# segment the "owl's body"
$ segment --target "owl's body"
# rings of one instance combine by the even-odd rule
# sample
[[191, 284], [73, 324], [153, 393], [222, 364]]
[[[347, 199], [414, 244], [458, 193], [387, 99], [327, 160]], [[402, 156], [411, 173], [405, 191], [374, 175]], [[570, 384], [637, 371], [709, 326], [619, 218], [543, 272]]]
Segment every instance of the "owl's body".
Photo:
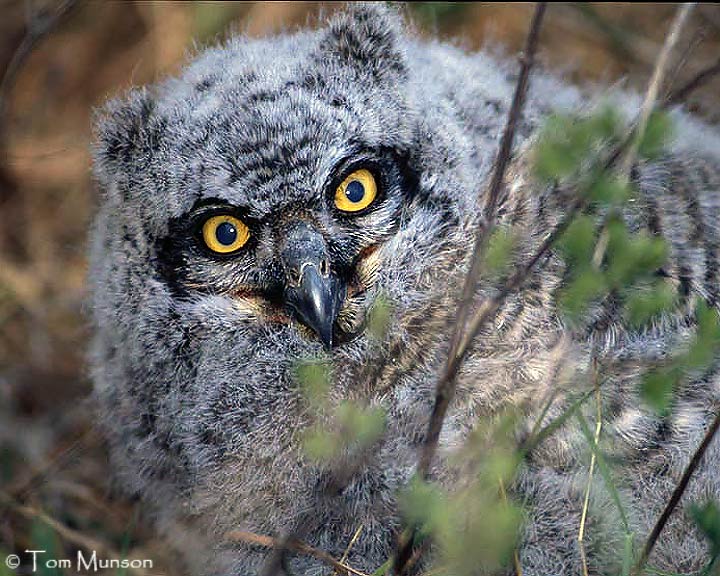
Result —
[[[480, 193], [485, 187], [514, 85], [513, 67], [439, 43], [423, 43], [403, 36], [396, 16], [380, 8], [360, 7], [338, 16], [327, 29], [260, 40], [237, 39], [200, 55], [181, 76], [109, 106], [97, 132], [96, 173], [104, 196], [93, 231], [91, 274], [96, 332], [91, 360], [97, 396], [115, 468], [127, 489], [151, 503], [160, 529], [182, 542], [194, 573], [258, 574], [268, 551], [225, 541], [232, 529], [279, 536], [303, 523], [303, 535], [312, 545], [340, 557], [360, 524], [364, 528], [347, 562], [369, 573], [391, 556], [399, 523], [395, 497], [412, 477], [434, 399], [435, 383], [447, 353], [451, 320], [471, 249]], [[600, 305], [588, 330], [569, 332], [559, 317], [555, 301], [563, 280], [562, 264], [553, 256], [519, 294], [510, 297], [494, 321], [478, 338], [459, 375], [457, 395], [443, 429], [435, 477], [450, 484], [443, 462], [482, 417], [521, 406], [530, 430], [561, 373], [587, 374], [591, 352], [603, 367], [604, 448], [619, 459], [618, 480], [636, 534], [646, 535], [720, 403], [720, 382], [713, 369], [682, 389], [670, 415], [662, 419], [642, 408], [636, 392], [641, 372], [692, 333], [693, 315], [670, 317], [647, 332], [626, 329], [613, 305]], [[691, 303], [696, 294], [716, 302], [720, 251], [720, 136], [708, 128], [678, 113], [678, 133], [669, 158], [633, 171], [641, 193], [626, 217], [633, 226], [667, 236], [672, 246], [667, 273]], [[528, 456], [514, 489], [529, 511], [519, 556], [525, 575], [578, 574], [580, 563], [577, 535], [589, 463], [587, 443], [578, 429], [570, 424]], [[350, 399], [385, 409], [388, 430], [341, 491], [329, 492], [327, 471], [304, 457], [301, 438], [314, 419], [295, 376], [298, 361], [326, 356], [332, 365], [331, 405]], [[344, 298], [335, 318], [330, 351], [287, 304], [287, 255], [307, 233], [314, 237]], [[533, 184], [521, 156], [508, 177], [499, 217], [523, 229], [527, 252], [540, 241], [562, 214], [562, 202]], [[708, 551], [683, 510], [677, 511], [652, 560], [654, 566], [682, 571], [700, 568]], [[599, 520], [588, 520], [586, 543], [591, 573], [614, 572], [623, 535], [607, 527], [615, 512], [599, 479], [592, 498]], [[250, 241], [230, 257], [207, 252], [196, 232], [197, 219], [209, 208], [233, 211], [249, 225]], [[526, 141], [547, 111], [586, 108], [580, 92], [540, 73], [534, 79], [519, 138]], [[371, 165], [380, 191], [373, 206], [354, 215], [337, 212], [331, 194], [350, 170]], [[685, 498], [720, 497], [720, 446], [713, 443]], [[363, 320], [379, 293], [392, 303], [391, 321], [382, 343], [365, 332]], [[295, 555], [289, 564], [296, 574], [321, 574], [328, 569], [312, 559]], [[564, 409], [561, 393], [549, 417]]]

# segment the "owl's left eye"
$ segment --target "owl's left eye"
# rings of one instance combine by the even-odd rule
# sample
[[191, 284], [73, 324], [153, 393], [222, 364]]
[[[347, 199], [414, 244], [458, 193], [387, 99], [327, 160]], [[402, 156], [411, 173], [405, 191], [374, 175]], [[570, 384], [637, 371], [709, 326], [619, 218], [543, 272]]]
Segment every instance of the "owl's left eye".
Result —
[[219, 215], [208, 218], [204, 223], [202, 229], [202, 238], [208, 248], [214, 252], [222, 254], [228, 254], [240, 249], [246, 244], [250, 236], [249, 228], [239, 219], [230, 215]]
[[365, 209], [373, 203], [377, 196], [377, 184], [371, 172], [366, 169], [360, 169], [351, 173], [337, 188], [334, 199], [335, 206], [340, 210], [344, 212], [358, 212]]

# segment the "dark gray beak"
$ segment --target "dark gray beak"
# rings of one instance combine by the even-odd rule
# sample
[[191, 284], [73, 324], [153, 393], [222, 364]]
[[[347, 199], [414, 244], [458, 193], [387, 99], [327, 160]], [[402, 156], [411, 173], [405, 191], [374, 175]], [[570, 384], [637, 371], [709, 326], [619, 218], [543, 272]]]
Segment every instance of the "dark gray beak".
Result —
[[286, 291], [286, 303], [293, 310], [300, 321], [316, 332], [323, 344], [328, 349], [332, 348], [333, 326], [338, 314], [344, 295], [338, 280], [332, 275], [323, 276], [314, 264], [306, 264], [303, 269], [298, 287], [288, 287]]
[[331, 349], [333, 342], [333, 327], [345, 297], [346, 286], [331, 270], [324, 240], [318, 231], [301, 222], [289, 232], [282, 255], [286, 274], [285, 302], [298, 320], [313, 330], [319, 337], [326, 349]]

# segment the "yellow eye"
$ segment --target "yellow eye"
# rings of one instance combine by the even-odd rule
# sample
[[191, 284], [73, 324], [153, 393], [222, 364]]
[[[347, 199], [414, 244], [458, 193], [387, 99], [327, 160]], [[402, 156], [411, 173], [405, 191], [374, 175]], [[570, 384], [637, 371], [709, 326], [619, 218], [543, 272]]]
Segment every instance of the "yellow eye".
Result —
[[203, 239], [208, 248], [217, 253], [225, 254], [233, 252], [239, 249], [245, 245], [250, 237], [250, 233], [248, 227], [241, 221], [237, 218], [229, 215], [219, 215], [208, 218], [203, 225], [202, 230]]
[[334, 199], [335, 205], [339, 210], [346, 212], [358, 212], [370, 206], [377, 196], [377, 186], [373, 176], [367, 169], [359, 169], [350, 174], [337, 188]]

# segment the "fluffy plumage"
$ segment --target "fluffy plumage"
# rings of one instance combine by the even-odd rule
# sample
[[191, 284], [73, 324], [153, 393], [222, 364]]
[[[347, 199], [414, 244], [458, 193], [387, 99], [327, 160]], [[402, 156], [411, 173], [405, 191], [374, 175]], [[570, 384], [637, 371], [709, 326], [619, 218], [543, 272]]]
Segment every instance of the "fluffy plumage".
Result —
[[[280, 535], [311, 508], [308, 541], [340, 557], [360, 522], [365, 528], [348, 562], [370, 572], [390, 555], [398, 522], [394, 498], [413, 473], [433, 401], [436, 378], [447, 351], [449, 320], [471, 248], [478, 199], [492, 163], [513, 87], [515, 68], [482, 53], [470, 55], [446, 44], [420, 42], [404, 32], [399, 17], [386, 7], [356, 6], [335, 17], [325, 28], [253, 41], [240, 37], [201, 53], [180, 76], [108, 104], [98, 121], [95, 171], [102, 197], [92, 234], [90, 278], [95, 330], [91, 359], [96, 395], [115, 470], [126, 488], [151, 504], [160, 528], [183, 545], [193, 572], [254, 574], [263, 563], [267, 551], [224, 542], [224, 533], [235, 528]], [[623, 460], [621, 483], [638, 535], [647, 532], [720, 402], [720, 383], [714, 369], [686, 386], [668, 418], [660, 419], [641, 408], [636, 393], [640, 370], [690, 334], [692, 316], [671, 318], [650, 332], [625, 329], [612, 306], [601, 307], [585, 333], [568, 333], [557, 315], [554, 296], [562, 281], [562, 264], [553, 257], [522, 293], [509, 299], [493, 325], [481, 334], [460, 374], [458, 393], [441, 438], [441, 458], [460, 444], [480, 416], [523, 405], [531, 425], [564, 360], [579, 373], [586, 371], [590, 350], [598, 352], [608, 378], [603, 384], [606, 449]], [[334, 269], [350, 287], [336, 326], [341, 340], [330, 352], [333, 371], [332, 402], [355, 398], [388, 411], [388, 430], [373, 456], [339, 496], [322, 497], [326, 474], [303, 457], [299, 437], [311, 420], [293, 373], [298, 360], [324, 355], [320, 340], [291, 316], [277, 297], [283, 241], [296, 221], [311, 222], [322, 235]], [[716, 216], [720, 203], [717, 132], [677, 112], [678, 132], [671, 157], [636, 170], [643, 205], [627, 214], [632, 222], [671, 239], [672, 255], [668, 274], [691, 300], [698, 294], [716, 301], [720, 230]], [[525, 575], [576, 574], [580, 570], [576, 538], [587, 470], [587, 447], [578, 431], [570, 426], [530, 455], [514, 489], [530, 510], [520, 555]], [[540, 193], [527, 175], [521, 149], [502, 202], [501, 217], [523, 227], [528, 251], [563, 212], [558, 199]], [[252, 223], [254, 244], [235, 258], [217, 259], [198, 248], [192, 216], [207, 206], [228, 203]], [[344, 167], [371, 161], [381, 176], [383, 196], [376, 209], [355, 218], [342, 218], [326, 200]], [[703, 541], [680, 510], [653, 555], [653, 565], [680, 571], [696, 570], [706, 558]], [[526, 141], [547, 111], [588, 107], [587, 98], [549, 75], [535, 75], [520, 137]], [[587, 546], [592, 573], [613, 572], [619, 536], [599, 525], [613, 513], [598, 482], [595, 508], [606, 513], [589, 522]], [[362, 329], [367, 309], [382, 291], [394, 305], [386, 340], [376, 346]], [[720, 494], [720, 448], [715, 442], [685, 499]], [[325, 569], [313, 559], [296, 557], [290, 563], [299, 574], [322, 574]], [[630, 112], [636, 107], [636, 96], [610, 93]]]

